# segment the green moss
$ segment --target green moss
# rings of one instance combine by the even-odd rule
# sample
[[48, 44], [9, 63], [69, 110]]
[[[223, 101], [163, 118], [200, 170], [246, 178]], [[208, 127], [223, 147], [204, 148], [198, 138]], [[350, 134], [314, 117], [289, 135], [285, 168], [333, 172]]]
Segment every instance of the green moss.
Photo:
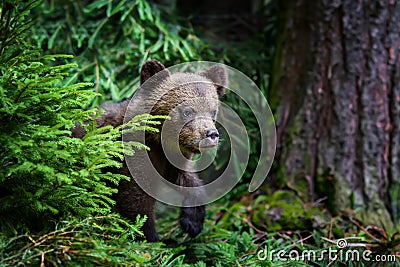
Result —
[[316, 216], [322, 216], [322, 212], [316, 207], [305, 203], [292, 191], [278, 191], [270, 195], [262, 195], [256, 198], [253, 207], [251, 219], [254, 224], [258, 226], [266, 229], [269, 231], [295, 229], [299, 230], [304, 229], [310, 229], [313, 227], [313, 223]]

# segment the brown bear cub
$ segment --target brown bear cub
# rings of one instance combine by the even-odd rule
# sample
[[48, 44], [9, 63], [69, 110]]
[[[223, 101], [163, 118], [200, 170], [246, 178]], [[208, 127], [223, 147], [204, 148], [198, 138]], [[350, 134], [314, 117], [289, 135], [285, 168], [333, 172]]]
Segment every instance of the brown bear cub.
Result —
[[[142, 66], [140, 79], [141, 83], [148, 92], [138, 98], [133, 97], [132, 101], [137, 101], [136, 106], [146, 106], [147, 102], [152, 103], [151, 114], [156, 115], [167, 115], [171, 118], [167, 123], [179, 126], [177, 139], [179, 144], [167, 147], [171, 152], [183, 155], [188, 161], [192, 159], [193, 155], [217, 146], [219, 137], [215, 124], [218, 108], [218, 99], [225, 94], [225, 88], [227, 84], [227, 76], [226, 71], [223, 67], [216, 65], [204, 71], [196, 73], [171, 73], [159, 62], [151, 59]], [[154, 208], [156, 200], [147, 194], [134, 180], [139, 176], [146, 176], [146, 171], [140, 170], [149, 167], [139, 163], [134, 172], [126, 166], [117, 171], [133, 178], [129, 181], [123, 180], [118, 187], [118, 192], [115, 196], [116, 203], [115, 210], [128, 219], [135, 221], [138, 214], [147, 216], [147, 220], [142, 229], [147, 240], [152, 242], [160, 240], [155, 229], [155, 219]], [[148, 155], [154, 167], [163, 178], [176, 185], [187, 187], [197, 187], [203, 185], [197, 173], [179, 169], [168, 160], [161, 142], [161, 134], [150, 133], [146, 134], [146, 144], [150, 149]], [[195, 207], [182, 207], [179, 219], [182, 230], [188, 233], [190, 237], [195, 237], [202, 231], [205, 215], [205, 205], [199, 205]], [[123, 124], [125, 114], [131, 99], [119, 103], [105, 104], [99, 107], [105, 111], [96, 121], [98, 127], [109, 125], [117, 126]], [[72, 131], [74, 137], [82, 137], [84, 133], [81, 127], [76, 127]], [[200, 188], [196, 194], [187, 197], [192, 199], [197, 198], [205, 198], [204, 193]], [[161, 74], [152, 79], [147, 80], [156, 74]], [[131, 162], [137, 162], [134, 155]], [[145, 180], [151, 177], [140, 177]], [[167, 139], [172, 137], [165, 135]]]

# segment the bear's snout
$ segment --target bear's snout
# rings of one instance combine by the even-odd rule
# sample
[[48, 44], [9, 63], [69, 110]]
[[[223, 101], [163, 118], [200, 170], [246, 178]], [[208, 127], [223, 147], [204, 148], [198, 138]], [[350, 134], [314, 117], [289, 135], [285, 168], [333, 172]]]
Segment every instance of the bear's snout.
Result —
[[217, 139], [218, 141], [219, 135], [219, 133], [217, 129], [211, 129], [207, 130], [205, 134], [206, 138], [211, 138], [209, 139], [214, 140]]
[[217, 129], [210, 129], [205, 131], [204, 136], [205, 138], [201, 140], [199, 145], [202, 150], [207, 149], [205, 150], [213, 148], [217, 146], [219, 141], [219, 133]]

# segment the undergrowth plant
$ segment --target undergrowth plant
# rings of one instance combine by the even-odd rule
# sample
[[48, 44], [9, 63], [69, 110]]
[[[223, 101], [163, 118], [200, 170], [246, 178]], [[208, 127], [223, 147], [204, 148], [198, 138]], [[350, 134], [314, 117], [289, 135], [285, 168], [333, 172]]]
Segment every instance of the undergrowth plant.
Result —
[[[41, 55], [41, 51], [33, 47], [24, 40], [31, 24], [28, 18], [29, 11], [39, 2], [35, 1], [18, 5], [13, 1], [2, 1], [0, 28], [1, 35], [0, 44], [0, 156], [0, 225], [3, 229], [41, 229], [49, 224], [49, 220], [68, 214], [76, 216], [89, 216], [94, 213], [103, 214], [107, 213], [114, 202], [110, 197], [116, 190], [111, 185], [128, 177], [103, 171], [106, 168], [116, 168], [121, 167], [124, 153], [133, 154], [135, 149], [144, 149], [144, 145], [137, 143], [129, 143], [130, 150], [119, 141], [123, 127], [128, 127], [132, 130], [155, 130], [149, 126], [143, 126], [142, 121], [150, 125], [159, 117], [143, 115], [134, 119], [127, 125], [116, 127], [107, 126], [100, 128], [95, 128], [95, 119], [102, 113], [95, 110], [86, 110], [82, 108], [89, 105], [95, 95], [92, 89], [88, 89], [89, 83], [76, 83], [65, 85], [61, 82], [70, 72], [71, 68], [76, 68], [76, 64], [52, 64], [55, 60], [59, 61], [70, 56], [62, 55]], [[87, 133], [82, 139], [72, 138], [70, 130], [76, 123], [83, 125]]]
[[[161, 117], [144, 114], [136, 117], [127, 124], [117, 127], [108, 126], [96, 129], [95, 120], [102, 112], [95, 110], [86, 110], [95, 95], [90, 83], [64, 83], [65, 79], [77, 65], [62, 62], [71, 56], [63, 55], [42, 55], [42, 51], [31, 45], [26, 38], [32, 24], [29, 18], [31, 9], [38, 5], [39, 1], [20, 2], [16, 1], [3, 1], [0, 10], [0, 222], [0, 266], [75, 266], [79, 264], [90, 266], [94, 264], [118, 264], [121, 260], [130, 264], [143, 261], [140, 252], [133, 250], [119, 251], [122, 242], [133, 242], [136, 235], [141, 235], [140, 229], [146, 218], [137, 218], [137, 222], [129, 222], [110, 212], [110, 208], [114, 203], [110, 196], [116, 191], [114, 184], [129, 177], [104, 171], [107, 168], [117, 168], [121, 166], [124, 153], [133, 156], [135, 149], [146, 149], [145, 145], [134, 142], [122, 144], [120, 137], [123, 132], [145, 130], [155, 131], [152, 125], [158, 124]], [[87, 132], [82, 139], [72, 138], [70, 129], [79, 122]], [[115, 251], [115, 255], [109, 255], [110, 251]]]

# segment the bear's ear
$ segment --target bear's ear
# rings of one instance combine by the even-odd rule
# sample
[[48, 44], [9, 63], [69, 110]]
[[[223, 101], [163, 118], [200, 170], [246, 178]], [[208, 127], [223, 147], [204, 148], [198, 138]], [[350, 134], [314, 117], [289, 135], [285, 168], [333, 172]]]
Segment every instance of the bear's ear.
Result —
[[146, 62], [145, 63], [141, 69], [140, 80], [140, 84], [142, 84], [151, 77], [157, 73], [161, 71], [164, 71], [165, 75], [169, 76], [169, 71], [165, 68], [163, 64], [156, 60], [150, 60]]
[[219, 65], [215, 65], [204, 71], [202, 71], [198, 73], [199, 75], [207, 78], [213, 82], [216, 87], [219, 97], [222, 97], [226, 92], [226, 88], [228, 80], [227, 75], [226, 69], [223, 67]]

